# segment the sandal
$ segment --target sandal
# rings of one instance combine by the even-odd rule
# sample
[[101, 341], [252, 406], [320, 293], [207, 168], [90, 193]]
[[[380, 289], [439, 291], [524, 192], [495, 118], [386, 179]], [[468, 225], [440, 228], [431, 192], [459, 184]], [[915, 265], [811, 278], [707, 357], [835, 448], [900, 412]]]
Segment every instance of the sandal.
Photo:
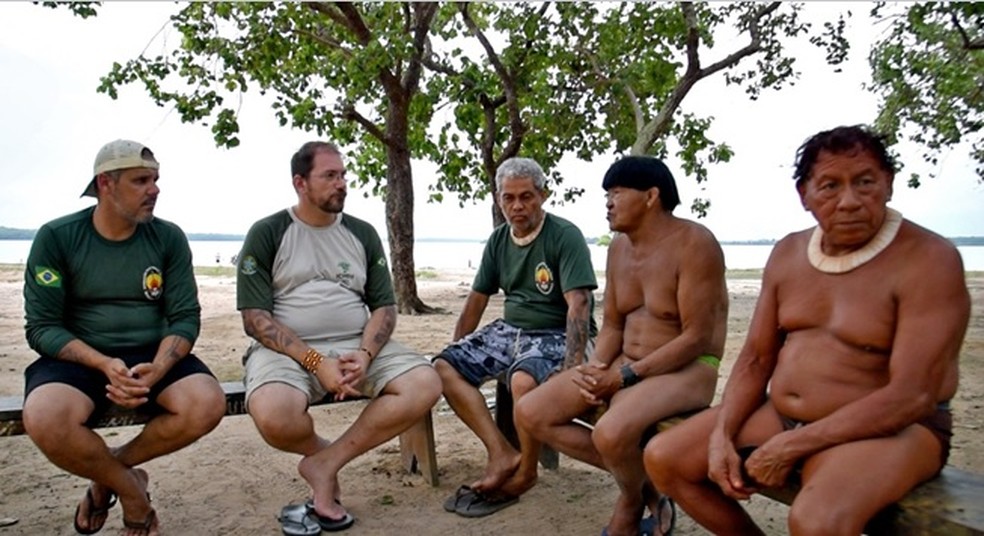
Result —
[[102, 516], [107, 516], [109, 511], [117, 503], [117, 497], [115, 493], [111, 491], [109, 493], [109, 498], [105, 506], [100, 507], [96, 506], [92, 491], [91, 483], [87, 488], [84, 500], [88, 505], [88, 520], [90, 523], [87, 529], [80, 526], [78, 521], [81, 510], [82, 503], [78, 503], [73, 520], [74, 528], [78, 534], [89, 535], [98, 533], [104, 526], [106, 521], [105, 517], [100, 524], [93, 523], [93, 519]]
[[151, 509], [146, 517], [143, 521], [135, 521], [127, 520], [124, 516], [123, 523], [125, 528], [133, 530], [139, 530], [143, 534], [149, 534], [151, 529], [157, 524], [157, 518], [155, 510]]

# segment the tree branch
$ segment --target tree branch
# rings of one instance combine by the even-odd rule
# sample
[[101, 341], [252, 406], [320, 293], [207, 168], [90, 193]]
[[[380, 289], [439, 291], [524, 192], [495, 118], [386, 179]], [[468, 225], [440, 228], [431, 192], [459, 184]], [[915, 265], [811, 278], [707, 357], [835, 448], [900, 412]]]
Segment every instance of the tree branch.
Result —
[[484, 94], [483, 107], [486, 122], [486, 131], [483, 136], [482, 148], [483, 156], [488, 170], [495, 170], [503, 159], [513, 156], [517, 154], [527, 127], [522, 120], [521, 111], [519, 106], [514, 73], [510, 72], [503, 64], [498, 54], [488, 39], [471, 17], [469, 11], [469, 3], [460, 1], [456, 5], [466, 26], [479, 42], [483, 48], [496, 74], [502, 82], [504, 97], [508, 115], [510, 134], [509, 139], [498, 160], [492, 158], [496, 130], [494, 112], [501, 104], [501, 99], [492, 99]]
[[950, 13], [952, 22], [960, 34], [964, 44], [964, 48], [967, 50], [979, 50], [984, 49], [984, 38], [975, 40], [971, 40], [966, 31], [960, 23], [955, 10], [951, 10]]
[[715, 63], [700, 71], [699, 79], [704, 78], [733, 65], [737, 64], [740, 60], [761, 50], [761, 22], [764, 17], [779, 8], [781, 2], [774, 2], [759, 9], [752, 19], [749, 26], [748, 31], [750, 37], [750, 41], [747, 45]]
[[344, 55], [349, 58], [353, 57], [353, 52], [342, 45], [342, 43], [334, 39], [331, 39], [322, 35], [324, 28], [319, 28], [318, 33], [300, 29], [293, 30], [298, 34], [307, 37], [316, 42], [326, 47], [336, 49]]
[[631, 150], [632, 154], [639, 155], [646, 154], [656, 140], [668, 131], [673, 115], [696, 82], [726, 68], [736, 64], [742, 59], [761, 50], [761, 30], [760, 26], [762, 19], [779, 8], [781, 2], [774, 2], [757, 10], [749, 22], [748, 31], [750, 38], [749, 44], [704, 69], [700, 69], [698, 21], [692, 2], [685, 2], [680, 5], [688, 28], [686, 42], [688, 62], [687, 69], [655, 117], [640, 130], [636, 141]]
[[427, 50], [428, 35], [434, 17], [437, 12], [439, 4], [435, 2], [419, 2], [413, 4], [413, 25], [409, 28], [412, 38], [414, 54], [411, 58], [406, 72], [402, 78], [401, 85], [407, 93], [412, 93], [419, 83], [422, 74], [424, 58], [428, 55]]
[[391, 139], [371, 121], [357, 111], [352, 103], [343, 104], [341, 118], [354, 122], [361, 126], [371, 135], [387, 146], [391, 146]]

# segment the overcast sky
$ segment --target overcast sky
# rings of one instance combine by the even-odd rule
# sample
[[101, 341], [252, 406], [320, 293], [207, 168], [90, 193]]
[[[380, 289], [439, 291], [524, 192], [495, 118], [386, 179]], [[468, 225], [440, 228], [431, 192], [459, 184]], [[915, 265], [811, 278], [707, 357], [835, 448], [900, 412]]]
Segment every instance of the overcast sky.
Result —
[[[295, 150], [314, 135], [277, 126], [268, 100], [253, 92], [245, 95], [240, 110], [241, 146], [230, 150], [216, 148], [207, 126], [182, 124], [175, 112], [156, 107], [138, 85], [124, 87], [117, 101], [95, 91], [101, 76], [108, 72], [114, 61], [123, 62], [140, 54], [150, 44], [153, 53], [163, 46], [156, 34], [179, 7], [171, 3], [107, 3], [95, 19], [81, 20], [63, 9], [51, 10], [26, 2], [0, 2], [0, 215], [0, 226], [35, 229], [49, 220], [92, 204], [91, 198], [78, 198], [92, 174], [92, 160], [100, 146], [111, 139], [130, 138], [147, 144], [162, 163], [157, 215], [180, 225], [186, 232], [245, 233], [254, 221], [297, 201], [290, 183], [289, 160]], [[726, 88], [720, 79], [700, 82], [683, 103], [685, 108], [698, 114], [716, 116], [710, 137], [728, 142], [737, 153], [730, 163], [712, 167], [706, 189], [701, 191], [672, 157], [667, 162], [677, 180], [684, 204], [675, 213], [686, 218], [694, 196], [711, 198], [710, 216], [702, 220], [722, 241], [776, 238], [815, 223], [802, 209], [790, 178], [795, 150], [810, 134], [839, 125], [869, 122], [875, 118], [875, 98], [860, 87], [868, 77], [866, 58], [870, 38], [881, 30], [867, 26], [863, 19], [852, 21], [852, 61], [838, 74], [824, 64], [821, 52], [807, 49], [797, 67], [803, 74], [797, 85], [750, 102], [739, 88]], [[913, 221], [947, 236], [984, 235], [984, 188], [977, 183], [966, 150], [943, 154], [940, 166], [932, 171], [923, 164], [916, 149], [901, 153], [907, 169], [898, 177], [892, 205]], [[453, 200], [442, 205], [426, 205], [426, 186], [434, 174], [433, 165], [414, 163], [416, 190], [415, 233], [418, 238], [485, 238], [492, 228], [488, 202], [460, 209]], [[584, 187], [588, 194], [573, 205], [549, 209], [576, 222], [589, 238], [608, 232], [600, 181], [613, 159], [610, 155], [587, 163], [568, 158], [560, 167], [567, 185]], [[360, 191], [351, 189], [345, 211], [373, 222], [385, 238], [382, 201], [363, 199]], [[939, 173], [916, 191], [904, 186], [909, 171]], [[867, 12], [867, 4], [852, 4], [856, 16]], [[839, 6], [809, 4], [811, 10], [834, 9]]]

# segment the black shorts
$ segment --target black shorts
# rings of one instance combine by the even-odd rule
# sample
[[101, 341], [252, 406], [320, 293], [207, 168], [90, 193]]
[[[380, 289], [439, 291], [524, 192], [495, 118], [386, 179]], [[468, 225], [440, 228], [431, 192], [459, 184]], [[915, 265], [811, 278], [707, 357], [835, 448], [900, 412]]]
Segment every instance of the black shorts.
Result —
[[[25, 371], [25, 399], [35, 388], [48, 383], [59, 383], [71, 386], [79, 390], [93, 401], [96, 407], [85, 424], [92, 427], [98, 420], [113, 404], [106, 396], [107, 378], [99, 371], [73, 362], [42, 356], [29, 365]], [[165, 411], [156, 402], [157, 398], [164, 389], [181, 379], [194, 374], [202, 373], [214, 377], [208, 367], [193, 354], [188, 354], [174, 365], [151, 389], [147, 396], [148, 402], [137, 408], [138, 412], [153, 416]], [[157, 345], [146, 347], [123, 349], [105, 353], [108, 355], [122, 359], [129, 368], [141, 363], [152, 362], [158, 349]]]

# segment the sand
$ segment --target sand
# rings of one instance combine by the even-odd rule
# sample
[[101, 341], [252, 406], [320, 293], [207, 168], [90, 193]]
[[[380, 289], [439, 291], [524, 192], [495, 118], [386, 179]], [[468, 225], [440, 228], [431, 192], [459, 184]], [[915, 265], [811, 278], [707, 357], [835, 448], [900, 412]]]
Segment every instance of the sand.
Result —
[[[468, 534], [481, 535], [598, 534], [606, 523], [617, 491], [609, 475], [563, 456], [558, 471], [541, 471], [540, 483], [514, 506], [487, 518], [467, 519], [445, 512], [440, 503], [462, 483], [471, 482], [481, 474], [486, 456], [480, 443], [441, 401], [435, 409], [434, 420], [441, 484], [430, 488], [419, 475], [407, 475], [402, 472], [396, 439], [351, 462], [342, 472], [343, 502], [358, 520], [348, 534], [387, 535], [402, 533], [420, 535]], [[296, 472], [297, 457], [274, 450], [263, 442], [247, 415], [226, 418], [217, 429], [190, 447], [145, 465], [151, 476], [150, 489], [164, 535], [280, 534], [275, 515], [285, 503], [304, 500], [307, 488]], [[18, 523], [1, 529], [0, 534], [74, 534], [71, 517], [87, 483], [51, 465], [25, 436], [0, 438], [0, 519], [15, 518]], [[968, 280], [974, 304], [973, 315], [962, 353], [961, 388], [953, 402], [956, 425], [950, 465], [984, 473], [981, 429], [984, 424], [984, 276]], [[199, 276], [204, 328], [195, 350], [223, 381], [241, 378], [240, 356], [248, 341], [234, 306], [235, 286], [233, 276]], [[443, 273], [417, 282], [424, 302], [445, 308], [449, 314], [399, 317], [396, 338], [426, 354], [436, 353], [448, 342], [471, 281], [472, 273]], [[22, 271], [0, 267], [0, 397], [23, 393], [23, 369], [34, 357], [23, 339]], [[728, 340], [719, 383], [720, 392], [745, 335], [760, 283], [757, 279], [728, 279], [731, 302]], [[364, 401], [313, 408], [318, 431], [335, 438], [365, 405]], [[748, 509], [769, 534], [785, 534], [786, 506], [758, 496], [750, 501]], [[112, 445], [133, 436], [137, 427], [99, 430]], [[682, 512], [677, 525], [679, 535], [705, 534]], [[115, 534], [122, 526], [120, 508], [113, 508], [104, 530]], [[492, 298], [484, 323], [501, 315], [501, 298]]]

